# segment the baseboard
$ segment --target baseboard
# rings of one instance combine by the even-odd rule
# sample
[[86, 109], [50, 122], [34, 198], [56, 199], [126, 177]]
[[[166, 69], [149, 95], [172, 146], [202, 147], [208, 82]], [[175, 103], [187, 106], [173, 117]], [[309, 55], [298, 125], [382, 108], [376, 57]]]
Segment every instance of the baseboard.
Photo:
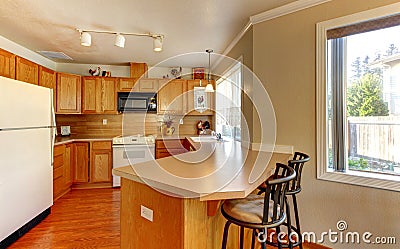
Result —
[[4, 240], [0, 241], [0, 249], [6, 248], [16, 241], [34, 227], [47, 217], [51, 212], [51, 207], [49, 207], [20, 228], [6, 238]]

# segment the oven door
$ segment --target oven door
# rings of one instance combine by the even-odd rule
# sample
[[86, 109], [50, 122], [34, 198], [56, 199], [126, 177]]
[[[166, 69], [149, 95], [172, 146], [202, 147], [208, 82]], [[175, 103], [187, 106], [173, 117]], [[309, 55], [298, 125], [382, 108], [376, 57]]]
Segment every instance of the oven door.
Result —
[[[124, 166], [128, 166], [137, 163], [153, 160], [155, 159], [155, 145], [113, 145], [113, 168], [123, 167]], [[120, 176], [113, 176], [113, 187], [117, 187], [120, 186]]]

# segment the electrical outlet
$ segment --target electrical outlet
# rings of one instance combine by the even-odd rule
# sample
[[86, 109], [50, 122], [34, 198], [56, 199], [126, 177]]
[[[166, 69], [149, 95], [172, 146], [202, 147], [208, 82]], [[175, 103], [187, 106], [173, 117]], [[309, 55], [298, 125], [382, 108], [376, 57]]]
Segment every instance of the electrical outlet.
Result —
[[141, 206], [141, 216], [146, 219], [152, 222], [153, 222], [153, 210], [146, 207], [142, 205]]
[[103, 119], [102, 121], [103, 125], [107, 125], [107, 119]]
[[183, 119], [182, 118], [179, 120], [179, 124], [182, 125], [183, 123]]

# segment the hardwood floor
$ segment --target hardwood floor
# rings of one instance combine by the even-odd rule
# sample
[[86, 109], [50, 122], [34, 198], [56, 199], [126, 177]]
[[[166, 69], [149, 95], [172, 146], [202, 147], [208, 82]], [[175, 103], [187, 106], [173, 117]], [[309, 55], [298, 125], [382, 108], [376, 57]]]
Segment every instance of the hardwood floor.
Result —
[[56, 201], [49, 216], [8, 248], [13, 249], [21, 248], [26, 249], [33, 248], [38, 249], [61, 248], [108, 248], [106, 249], [120, 248], [120, 222], [119, 218], [120, 196], [120, 189], [92, 189], [90, 190], [73, 190]]
[[[17, 241], [11, 245], [8, 249], [70, 249], [99, 248], [116, 249], [120, 248], [120, 189], [91, 189], [89, 190], [73, 190], [56, 201], [52, 208], [52, 212], [48, 217]], [[304, 243], [303, 249], [315, 249], [328, 248], [323, 246], [308, 243]]]

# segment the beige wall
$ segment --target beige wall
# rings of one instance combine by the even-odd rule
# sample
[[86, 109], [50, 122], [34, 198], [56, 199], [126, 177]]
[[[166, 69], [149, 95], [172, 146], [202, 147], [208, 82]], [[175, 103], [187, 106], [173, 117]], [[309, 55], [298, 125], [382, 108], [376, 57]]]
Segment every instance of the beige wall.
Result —
[[[304, 168], [303, 183], [303, 190], [300, 196], [299, 204], [303, 231], [312, 231], [320, 233], [329, 229], [336, 230], [336, 223], [342, 219], [347, 221], [349, 227], [347, 231], [370, 232], [375, 236], [397, 236], [398, 245], [400, 241], [400, 193], [382, 190], [324, 181], [316, 179], [316, 109], [315, 104], [316, 98], [315, 63], [316, 23], [342, 16], [397, 2], [393, 0], [334, 0], [325, 4], [257, 24], [253, 28], [254, 70], [265, 86], [272, 100], [276, 114], [277, 122], [277, 144], [284, 144], [293, 145], [296, 150], [305, 152], [311, 155], [312, 161]], [[396, 246], [378, 245], [330, 244], [334, 248], [396, 248]]]

